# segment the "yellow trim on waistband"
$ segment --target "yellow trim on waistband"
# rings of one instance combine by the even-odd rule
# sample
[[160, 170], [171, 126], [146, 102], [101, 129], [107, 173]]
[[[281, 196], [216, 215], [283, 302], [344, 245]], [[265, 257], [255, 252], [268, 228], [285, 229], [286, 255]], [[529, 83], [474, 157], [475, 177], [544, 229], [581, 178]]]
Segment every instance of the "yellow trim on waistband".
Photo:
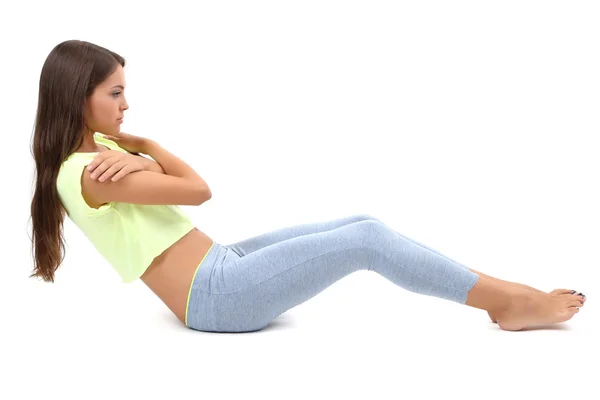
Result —
[[186, 304], [185, 319], [185, 325], [188, 326], [187, 319], [189, 302], [190, 298], [191, 292], [196, 275], [198, 269], [201, 265], [206, 257], [210, 252], [215, 243], [214, 240], [211, 246], [206, 253], [201, 261], [196, 268], [189, 290]]

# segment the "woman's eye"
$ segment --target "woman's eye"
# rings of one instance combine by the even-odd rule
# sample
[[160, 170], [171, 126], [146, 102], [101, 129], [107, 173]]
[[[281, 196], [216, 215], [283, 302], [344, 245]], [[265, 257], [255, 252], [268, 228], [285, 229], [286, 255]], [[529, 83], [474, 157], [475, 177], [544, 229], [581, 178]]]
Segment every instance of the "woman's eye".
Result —
[[122, 92], [114, 92], [113, 95], [118, 95]]

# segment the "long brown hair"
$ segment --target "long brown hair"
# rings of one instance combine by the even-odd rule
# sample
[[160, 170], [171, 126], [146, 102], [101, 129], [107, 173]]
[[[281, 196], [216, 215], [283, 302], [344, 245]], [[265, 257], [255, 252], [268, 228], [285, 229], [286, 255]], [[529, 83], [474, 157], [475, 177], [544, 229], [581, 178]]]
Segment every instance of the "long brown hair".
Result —
[[32, 234], [32, 248], [34, 263], [34, 272], [28, 277], [40, 277], [47, 282], [54, 282], [54, 274], [64, 259], [65, 244], [63, 234], [63, 224], [66, 211], [60, 200], [56, 184], [59, 171], [63, 161], [83, 144], [85, 132], [84, 110], [86, 101], [93, 93], [95, 88], [116, 70], [119, 64], [124, 67], [126, 62], [123, 57], [103, 47], [82, 40], [68, 40], [59, 44], [50, 52], [43, 65], [40, 76], [38, 102], [33, 138], [32, 152], [36, 167], [35, 190], [31, 204]]

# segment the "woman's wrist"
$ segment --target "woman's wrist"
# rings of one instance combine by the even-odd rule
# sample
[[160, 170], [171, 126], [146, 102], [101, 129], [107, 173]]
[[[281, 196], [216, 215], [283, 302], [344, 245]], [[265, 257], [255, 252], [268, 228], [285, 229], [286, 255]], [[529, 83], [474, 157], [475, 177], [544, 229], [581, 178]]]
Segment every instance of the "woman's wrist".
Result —
[[151, 156], [150, 152], [151, 154], [153, 147], [157, 144], [152, 139], [144, 138], [142, 153]]

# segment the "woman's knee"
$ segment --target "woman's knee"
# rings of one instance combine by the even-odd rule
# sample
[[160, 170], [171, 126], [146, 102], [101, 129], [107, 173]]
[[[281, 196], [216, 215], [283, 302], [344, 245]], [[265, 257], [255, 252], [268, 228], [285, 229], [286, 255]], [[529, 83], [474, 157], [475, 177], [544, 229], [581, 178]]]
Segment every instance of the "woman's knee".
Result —
[[379, 219], [370, 214], [364, 213], [360, 214], [359, 214], [356, 216], [358, 220], [362, 221], [365, 220], [371, 220], [381, 222]]
[[372, 247], [376, 248], [380, 246], [382, 241], [392, 237], [389, 227], [377, 219], [364, 219], [353, 224], [356, 230], [355, 233], [356, 233], [355, 237], [357, 241], [356, 245], [363, 247]]

